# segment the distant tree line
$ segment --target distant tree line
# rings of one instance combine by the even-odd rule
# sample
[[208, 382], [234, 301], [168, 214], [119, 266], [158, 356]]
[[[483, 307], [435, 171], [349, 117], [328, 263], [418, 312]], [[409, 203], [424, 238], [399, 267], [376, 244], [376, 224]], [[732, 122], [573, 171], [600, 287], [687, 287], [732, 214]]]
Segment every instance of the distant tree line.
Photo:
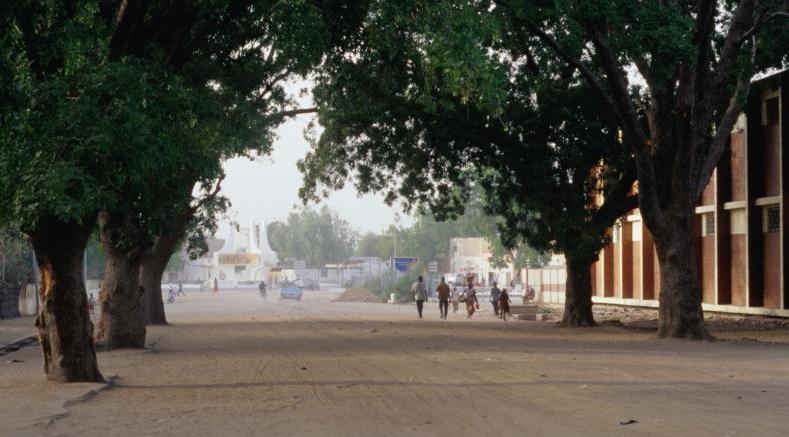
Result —
[[440, 221], [426, 213], [416, 214], [413, 225], [403, 226], [396, 222], [380, 232], [361, 233], [325, 205], [318, 210], [308, 207], [303, 207], [290, 213], [286, 220], [272, 222], [268, 226], [270, 244], [282, 261], [305, 260], [309, 266], [314, 267], [332, 263], [342, 263], [352, 256], [377, 257], [385, 261], [395, 255], [419, 258], [421, 262], [437, 261], [448, 264], [451, 237], [481, 237], [487, 239], [493, 255], [491, 261], [496, 267], [505, 267], [513, 264], [518, 269], [528, 266], [539, 266], [545, 263], [547, 256], [522, 243], [508, 249], [503, 245], [495, 223], [485, 213], [479, 200], [475, 199], [468, 204], [465, 213], [451, 219]]

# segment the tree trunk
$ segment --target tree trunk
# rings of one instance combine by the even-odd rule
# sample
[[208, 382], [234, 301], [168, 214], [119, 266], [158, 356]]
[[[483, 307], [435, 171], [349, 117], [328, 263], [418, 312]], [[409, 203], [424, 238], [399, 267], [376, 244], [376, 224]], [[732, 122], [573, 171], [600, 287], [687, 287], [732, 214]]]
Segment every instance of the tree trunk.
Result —
[[82, 271], [82, 259], [88, 238], [95, 224], [94, 218], [83, 219], [82, 224], [65, 223], [53, 217], [43, 217], [39, 221], [35, 230], [29, 233], [40, 274], [40, 286], [41, 306], [35, 320], [43, 357], [43, 367], [48, 379], [57, 382], [104, 382], [98, 367], [93, 339], [93, 326], [88, 314], [86, 293]]
[[157, 254], [153, 254], [143, 259], [140, 268], [140, 284], [144, 290], [144, 303], [143, 301], [147, 324], [162, 325], [167, 324], [162, 295], [161, 283], [167, 263], [167, 258], [163, 263]]
[[671, 231], [653, 235], [660, 267], [661, 284], [658, 333], [659, 337], [672, 337], [699, 340], [710, 340], [711, 336], [705, 327], [701, 302], [701, 287], [692, 244], [693, 216], [673, 220], [666, 228]]
[[158, 237], [154, 247], [146, 254], [141, 263], [140, 282], [145, 290], [146, 319], [148, 324], [167, 324], [162, 296], [161, 282], [168, 263], [179, 242], [185, 233], [189, 221], [192, 217], [192, 210], [177, 215], [172, 224], [172, 230]]
[[560, 326], [567, 327], [591, 327], [596, 326], [592, 311], [592, 304], [591, 267], [594, 257], [579, 258], [567, 257], [567, 271], [564, 315]]
[[146, 329], [145, 325], [146, 319], [145, 309], [143, 303], [144, 291], [140, 285], [140, 260], [135, 251], [123, 250], [118, 249], [112, 238], [112, 224], [108, 214], [102, 213], [99, 217], [99, 224], [102, 243], [106, 254], [106, 261], [99, 302], [101, 313], [98, 325], [97, 342], [108, 350], [123, 348], [143, 348], [145, 344]]
[[120, 348], [143, 348], [145, 344], [146, 329], [145, 324], [145, 314], [143, 302], [144, 292], [139, 282], [140, 272], [140, 265], [138, 260], [132, 259], [125, 253], [110, 250], [105, 246], [107, 254], [104, 279], [100, 293], [100, 300], [101, 316], [99, 321], [97, 339], [98, 343], [108, 350]]

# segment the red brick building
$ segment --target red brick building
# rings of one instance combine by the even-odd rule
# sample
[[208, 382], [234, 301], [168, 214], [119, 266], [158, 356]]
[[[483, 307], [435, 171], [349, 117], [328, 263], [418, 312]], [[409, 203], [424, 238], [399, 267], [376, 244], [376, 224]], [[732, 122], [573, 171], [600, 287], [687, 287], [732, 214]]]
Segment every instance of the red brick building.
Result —
[[[731, 150], [722, 158], [696, 208], [694, 247], [702, 283], [704, 310], [712, 311], [789, 316], [789, 236], [786, 231], [789, 218], [789, 133], [783, 127], [789, 117], [789, 70], [753, 82], [748, 104], [731, 134]], [[612, 231], [612, 243], [601, 251], [599, 261], [591, 268], [595, 302], [645, 306], [657, 306], [660, 287], [659, 265], [650, 233], [642, 223], [637, 209], [619, 221]]]

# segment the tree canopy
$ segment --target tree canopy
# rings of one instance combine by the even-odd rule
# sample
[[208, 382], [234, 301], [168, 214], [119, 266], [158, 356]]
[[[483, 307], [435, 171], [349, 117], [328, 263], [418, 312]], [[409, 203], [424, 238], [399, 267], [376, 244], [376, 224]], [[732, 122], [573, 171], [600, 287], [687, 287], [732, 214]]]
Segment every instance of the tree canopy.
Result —
[[[630, 190], [638, 172], [639, 201], [646, 225], [653, 232], [663, 279], [661, 335], [703, 337], [697, 274], [693, 272], [690, 239], [695, 203], [727, 146], [729, 132], [740, 112], [753, 74], [786, 61], [787, 28], [779, 19], [788, 15], [782, 2], [720, 2], [710, 1], [661, 3], [598, 0], [590, 2], [447, 1], [436, 4], [380, 2], [366, 18], [362, 44], [351, 55], [334, 59], [323, 68], [316, 94], [325, 131], [301, 166], [306, 173], [302, 197], [317, 196], [352, 179], [361, 191], [384, 191], [389, 201], [404, 199], [405, 208], [426, 204], [440, 216], [460, 209], [472, 180], [484, 187], [489, 214], [501, 216], [503, 237], [527, 237], [533, 244], [551, 247], [588, 266], [607, 240], [605, 228], [636, 204]], [[644, 80], [630, 85], [628, 71]], [[681, 248], [682, 257], [668, 257]]]
[[350, 179], [360, 191], [384, 191], [390, 204], [400, 198], [406, 208], [424, 208], [441, 220], [461, 215], [475, 195], [487, 220], [488, 233], [509, 259], [523, 258], [503, 248], [532, 247], [541, 252], [564, 252], [573, 270], [586, 277], [582, 287], [567, 287], [568, 306], [577, 294], [585, 309], [577, 324], [592, 325], [590, 266], [608, 240], [607, 229], [615, 220], [637, 204], [630, 194], [636, 172], [611, 116], [597, 110], [600, 104], [592, 89], [574, 75], [574, 68], [553, 61], [545, 47], [535, 47], [514, 30], [510, 19], [485, 5], [451, 1], [452, 7], [425, 5], [412, 8], [385, 1], [365, 24], [365, 42], [352, 56], [332, 59], [322, 71], [315, 93], [320, 109], [319, 120], [326, 128], [300, 166], [305, 173], [302, 197], [319, 196], [323, 190], [339, 188]]
[[322, 71], [315, 95], [321, 109], [319, 117], [325, 129], [309, 155], [299, 164], [305, 173], [304, 198], [319, 195], [322, 190], [340, 188], [350, 178], [361, 192], [384, 191], [389, 202], [402, 199], [407, 207], [426, 207], [440, 219], [461, 215], [474, 185], [481, 189], [487, 214], [500, 217], [500, 233], [511, 246], [523, 237], [540, 250], [566, 252], [588, 243], [591, 247], [579, 252], [593, 253], [605, 243], [603, 231], [618, 215], [601, 219], [594, 239], [582, 238], [595, 211], [595, 197], [615, 188], [626, 195], [635, 177], [631, 170], [621, 186], [616, 185], [629, 165], [626, 148], [617, 140], [617, 131], [611, 119], [597, 111], [599, 103], [591, 90], [573, 75], [572, 69], [551, 62], [544, 49], [540, 54], [510, 29], [504, 17], [486, 13], [486, 6], [473, 7], [461, 2], [448, 10], [442, 7], [414, 9], [384, 2], [365, 25], [365, 42], [353, 55], [334, 59]]
[[[47, 306], [46, 321], [39, 325], [43, 335], [67, 335], [68, 341], [43, 342], [48, 370], [66, 380], [99, 380], [81, 293], [74, 257], [81, 252], [101, 210], [103, 243], [114, 251], [108, 257], [127, 258], [129, 267], [173, 223], [172, 217], [192, 208], [193, 187], [208, 189], [221, 173], [221, 159], [231, 156], [254, 156], [269, 151], [273, 128], [290, 116], [303, 112], [286, 92], [282, 82], [293, 75], [305, 75], [329, 50], [340, 50], [363, 11], [363, 2], [216, 0], [193, 3], [94, 0], [37, 2], [14, 0], [0, 4], [0, 70], [5, 78], [0, 86], [0, 222], [13, 223], [32, 236], [39, 263], [47, 266], [47, 275], [62, 275], [60, 280], [45, 283], [58, 289], [45, 296], [67, 295], [69, 299], [57, 299], [64, 307]], [[125, 283], [104, 281], [133, 305], [138, 289], [133, 271], [124, 272]], [[73, 339], [74, 359], [49, 358], [52, 346], [66, 348]], [[129, 308], [114, 309], [103, 305], [120, 299], [102, 299], [102, 318], [111, 313], [135, 318]], [[72, 330], [51, 331], [61, 317], [80, 315]], [[49, 369], [66, 361], [74, 368]], [[123, 327], [126, 323], [120, 319], [106, 326]]]
[[789, 28], [784, 19], [789, 17], [786, 2], [745, 0], [720, 2], [706, 0], [675, 2], [597, 0], [586, 2], [495, 2], [495, 7], [528, 44], [545, 48], [554, 63], [569, 66], [599, 99], [599, 111], [606, 113], [620, 130], [637, 167], [639, 208], [645, 225], [652, 234], [660, 266], [661, 283], [659, 335], [700, 339], [710, 338], [703, 324], [700, 281], [692, 246], [695, 207], [715, 168], [728, 148], [730, 133], [746, 102], [753, 75], [786, 65]]

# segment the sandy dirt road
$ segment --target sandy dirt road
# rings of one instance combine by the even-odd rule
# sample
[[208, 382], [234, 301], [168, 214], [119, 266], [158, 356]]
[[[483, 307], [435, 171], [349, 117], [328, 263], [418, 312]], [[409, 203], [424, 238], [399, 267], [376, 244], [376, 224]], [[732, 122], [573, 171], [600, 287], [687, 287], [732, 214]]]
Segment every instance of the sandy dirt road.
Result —
[[704, 343], [654, 339], [654, 334], [606, 327], [579, 331], [562, 329], [546, 323], [497, 321], [487, 310], [470, 323], [459, 312], [440, 322], [435, 302], [428, 303], [426, 320], [415, 320], [414, 306], [331, 302], [331, 292], [307, 292], [302, 302], [263, 301], [253, 292], [222, 292], [219, 296], [194, 293], [167, 307], [171, 326], [149, 328], [147, 350], [100, 352], [99, 359], [103, 373], [113, 379], [109, 386], [85, 384], [59, 385], [44, 382], [37, 348], [28, 348], [0, 357], [0, 436], [582, 436], [780, 436], [789, 435], [789, 345], [767, 344], [744, 341]]

